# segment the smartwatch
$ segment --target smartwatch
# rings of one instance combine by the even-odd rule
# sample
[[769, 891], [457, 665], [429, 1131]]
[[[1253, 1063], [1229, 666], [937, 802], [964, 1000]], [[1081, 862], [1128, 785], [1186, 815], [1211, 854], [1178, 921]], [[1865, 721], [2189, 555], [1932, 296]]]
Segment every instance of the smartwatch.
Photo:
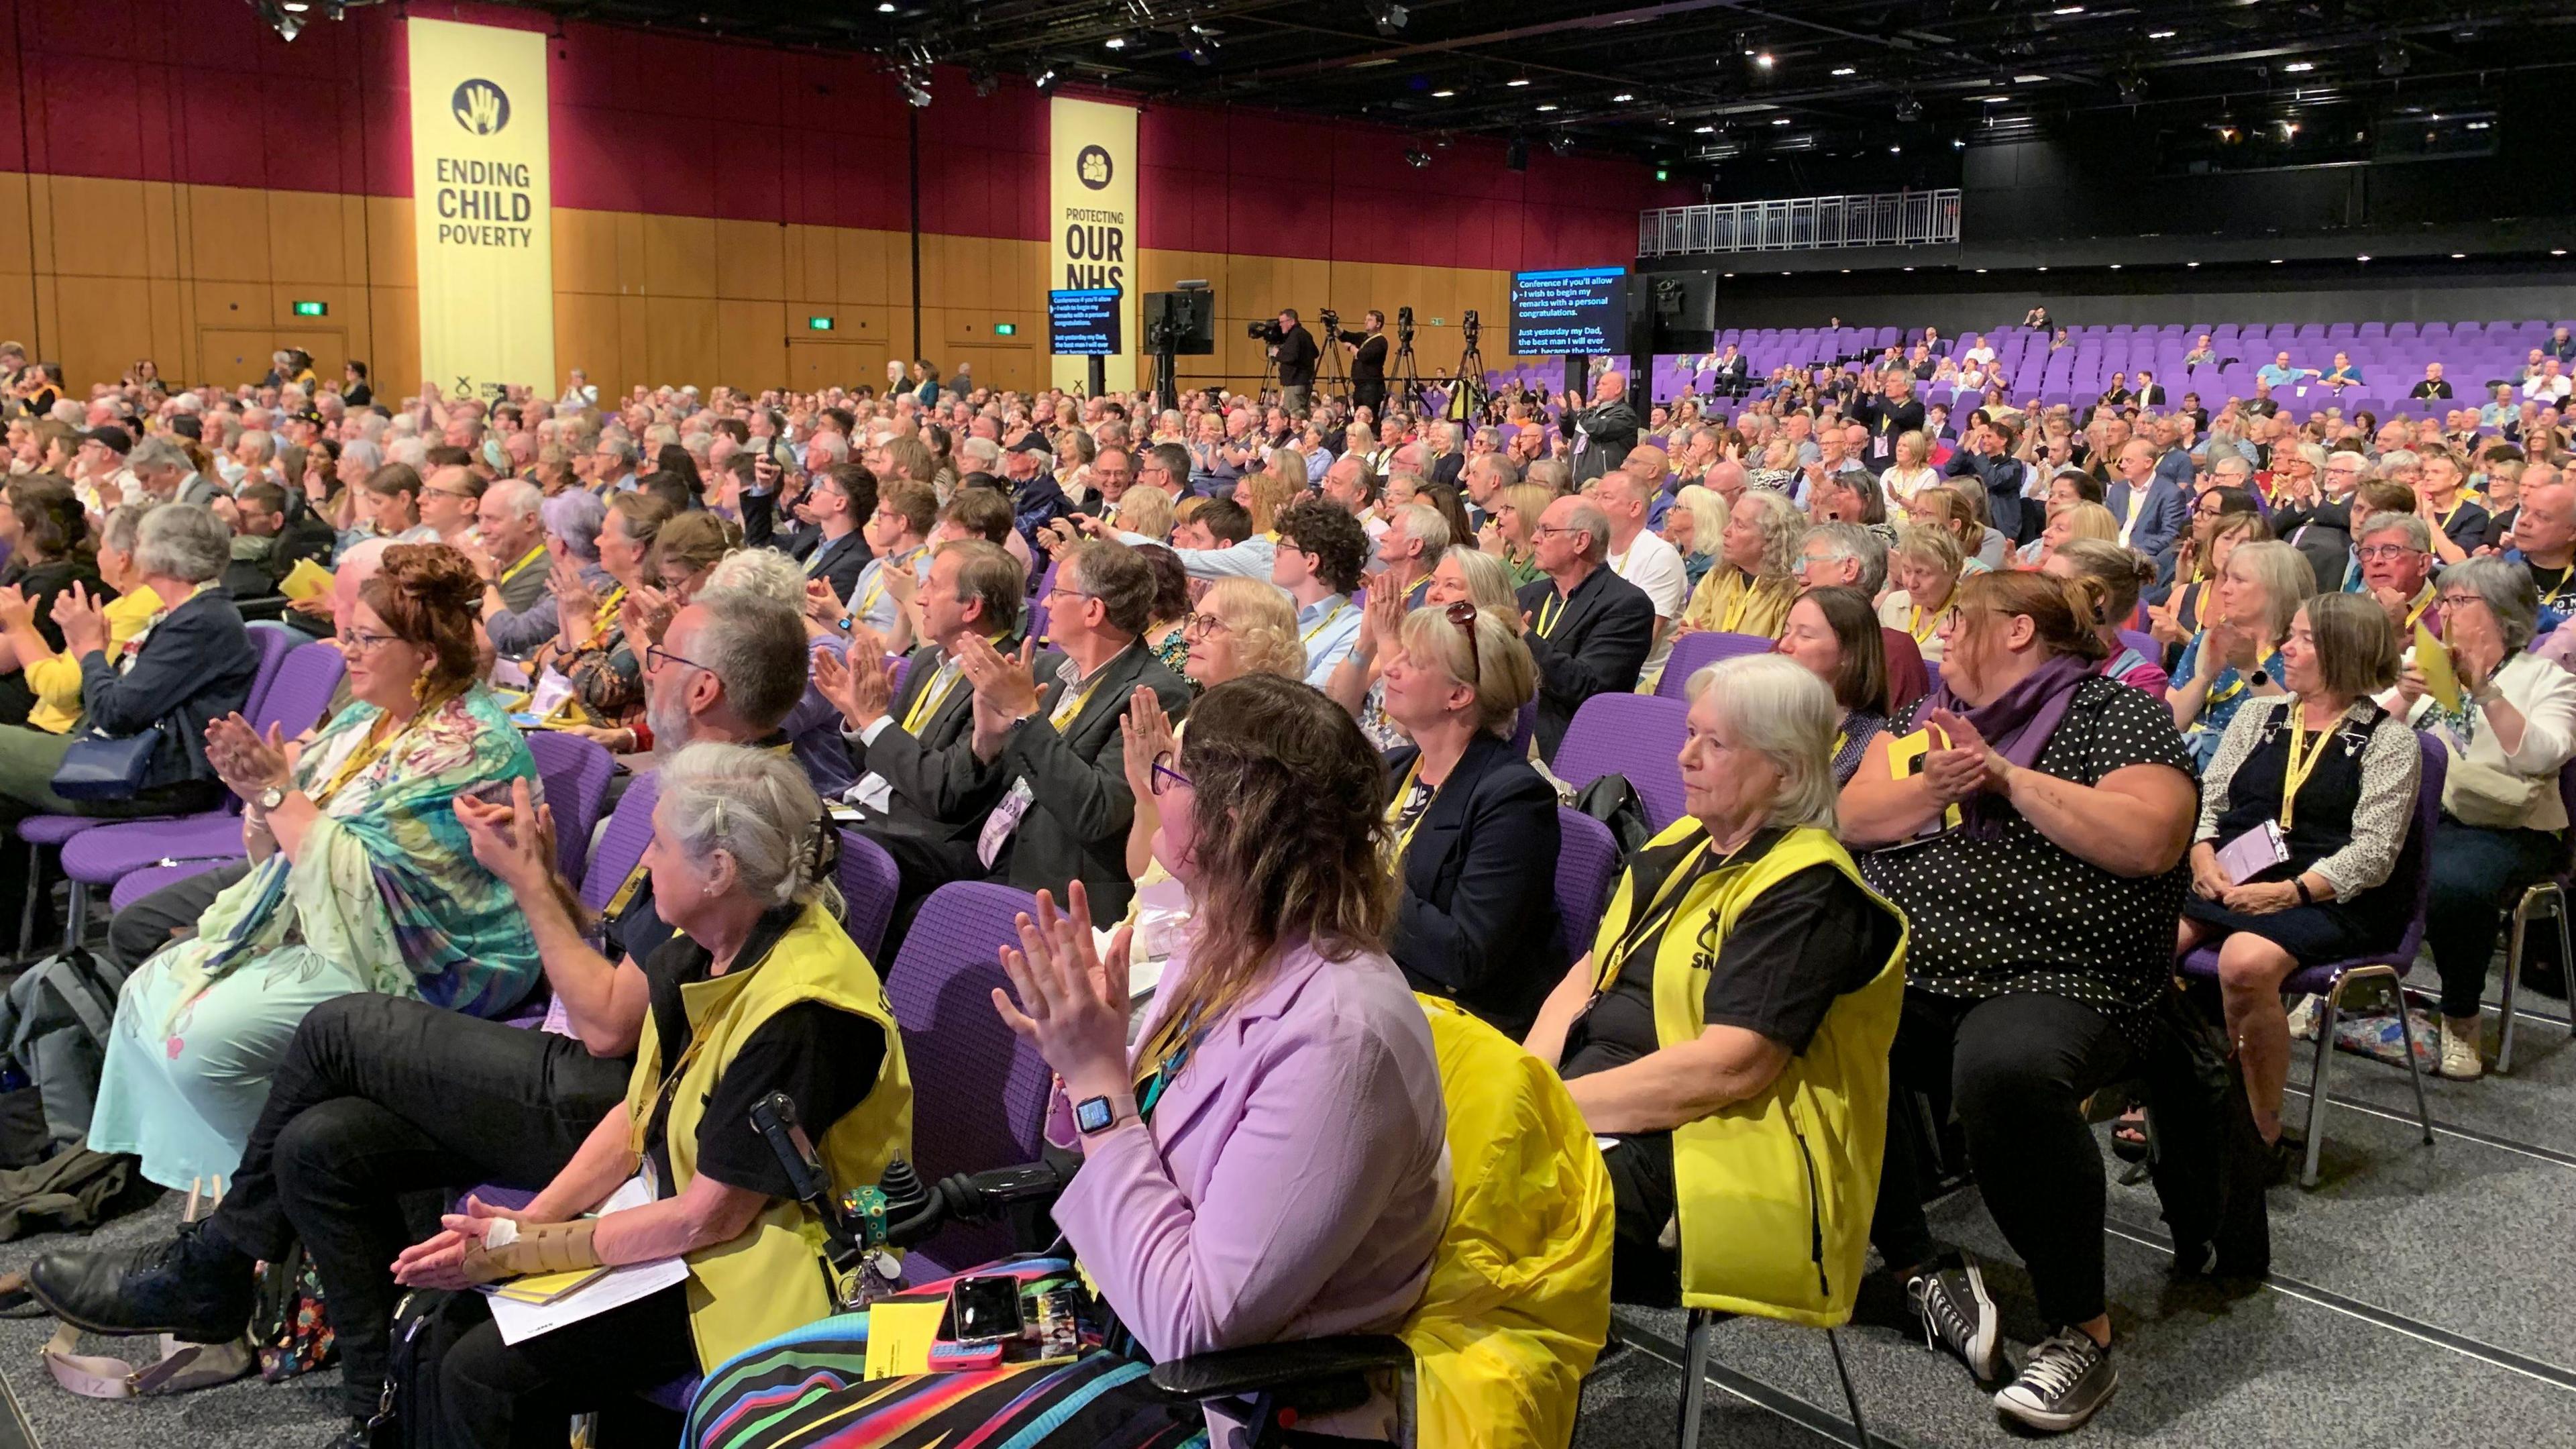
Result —
[[1119, 1116], [1109, 1098], [1104, 1095], [1087, 1098], [1073, 1106], [1073, 1116], [1076, 1127], [1085, 1136], [1096, 1135], [1107, 1130], [1117, 1122]]

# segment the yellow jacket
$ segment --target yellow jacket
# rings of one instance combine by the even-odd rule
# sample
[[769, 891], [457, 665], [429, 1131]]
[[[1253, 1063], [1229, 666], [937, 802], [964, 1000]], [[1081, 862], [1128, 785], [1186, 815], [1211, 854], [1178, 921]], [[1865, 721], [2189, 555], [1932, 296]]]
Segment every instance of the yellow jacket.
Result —
[[[695, 1047], [683, 1055], [667, 1121], [666, 1146], [674, 1178], [664, 1195], [677, 1195], [692, 1180], [700, 1119], [709, 1094], [742, 1045], [776, 1012], [798, 1002], [815, 1001], [873, 1020], [885, 1034], [886, 1052], [875, 1087], [859, 1106], [828, 1127], [816, 1145], [836, 1191], [877, 1183], [892, 1156], [910, 1154], [912, 1094], [898, 1028], [878, 976], [864, 955], [819, 904], [809, 904], [759, 963], [680, 988]], [[799, 1203], [774, 1199], [742, 1236], [688, 1255], [690, 1321], [702, 1368], [711, 1368], [740, 1352], [834, 1312], [822, 1259], [824, 1231]], [[654, 1017], [647, 1012], [627, 1101], [630, 1122], [644, 1121], [663, 1085], [663, 1061]]]
[[[1907, 933], [1901, 911], [1871, 894], [1899, 923], [1898, 945], [1870, 983], [1835, 1000], [1811, 1042], [1765, 1091], [1676, 1129], [1672, 1135], [1684, 1306], [1834, 1328], [1849, 1319], [1865, 1257], [1884, 1150], [1889, 1092], [1889, 1053], [1902, 1002]], [[1803, 869], [1827, 864], [1866, 889], [1847, 851], [1822, 827], [1794, 827], [1756, 860], [1699, 874], [1662, 934], [1654, 964], [1653, 997], [1659, 1047], [1696, 1039], [1704, 1028], [1706, 974], [1727, 932], [1761, 893]], [[1624, 874], [1597, 938], [1596, 959], [1608, 957], [1638, 907], [1634, 871]], [[1647, 849], [1706, 844], [1704, 828], [1687, 816], [1657, 836]], [[1665, 880], [1680, 881], [1688, 867], [1687, 858]], [[1599, 985], [1620, 967], [1614, 958]]]
[[[65, 653], [26, 664], [23, 670], [26, 684], [37, 697], [26, 722], [34, 728], [63, 735], [77, 726], [84, 712], [82, 705], [83, 670], [78, 660]], [[108, 656], [112, 661], [123, 646], [142, 630], [163, 607], [151, 588], [140, 585], [106, 604], [101, 612], [108, 629]]]
[[1795, 578], [1757, 579], [1720, 560], [1700, 582], [1683, 612], [1683, 621], [1694, 631], [1723, 631], [1777, 638], [1785, 625], [1786, 615], [1800, 593]]
[[1569, 1442], [1581, 1385], [1608, 1334], [1613, 1195], [1601, 1156], [1569, 1093], [1550, 1067], [1451, 1002], [1425, 995], [1448, 1110], [1447, 1139], [1454, 1184], [1452, 1207], [1423, 1299], [1399, 1332], [1416, 1356], [1418, 1442], [1425, 1446], [1494, 1446], [1498, 1449], [1560, 1449]]

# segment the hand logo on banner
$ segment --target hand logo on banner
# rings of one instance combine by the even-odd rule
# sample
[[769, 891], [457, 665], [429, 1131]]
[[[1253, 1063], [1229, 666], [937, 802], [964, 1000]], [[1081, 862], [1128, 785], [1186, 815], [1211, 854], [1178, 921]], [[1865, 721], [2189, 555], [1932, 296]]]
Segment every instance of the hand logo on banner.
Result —
[[459, 84], [453, 96], [454, 113], [459, 124], [472, 135], [485, 136], [496, 134], [505, 128], [509, 120], [509, 104], [506, 96], [498, 86], [487, 80], [475, 79]]

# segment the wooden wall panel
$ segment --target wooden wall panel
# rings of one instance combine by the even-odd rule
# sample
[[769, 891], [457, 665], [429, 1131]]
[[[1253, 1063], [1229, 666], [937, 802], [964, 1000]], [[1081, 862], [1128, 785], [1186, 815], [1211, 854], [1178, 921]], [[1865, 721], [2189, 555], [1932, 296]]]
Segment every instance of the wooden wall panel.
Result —
[[[966, 359], [986, 384], [1033, 386], [1049, 373], [1043, 306], [1049, 248], [1040, 240], [924, 235], [921, 336], [914, 335], [910, 237], [890, 230], [665, 216], [561, 207], [554, 224], [559, 359], [617, 395], [643, 381], [765, 387], [788, 377], [878, 381], [886, 358], [924, 353], [945, 370]], [[207, 358], [230, 362], [248, 346], [309, 345], [327, 370], [347, 355], [369, 360], [381, 395], [398, 399], [419, 387], [411, 201], [204, 185], [0, 175], [0, 332], [66, 364], [75, 388], [116, 376], [139, 355], [168, 359], [175, 376], [196, 376]], [[1152, 249], [1137, 255], [1134, 289], [1161, 290], [1184, 278], [1206, 278], [1218, 293], [1218, 354], [1184, 363], [1184, 375], [1248, 383], [1261, 372], [1261, 348], [1243, 335], [1244, 323], [1293, 305], [1310, 319], [1328, 302], [1354, 321], [1362, 308], [1412, 303], [1420, 320], [1416, 359], [1426, 377], [1455, 365], [1463, 311], [1476, 306], [1500, 342], [1508, 275], [1480, 269]], [[297, 322], [290, 304], [301, 298], [328, 302], [328, 321]], [[807, 331], [814, 314], [836, 319], [830, 335]]]

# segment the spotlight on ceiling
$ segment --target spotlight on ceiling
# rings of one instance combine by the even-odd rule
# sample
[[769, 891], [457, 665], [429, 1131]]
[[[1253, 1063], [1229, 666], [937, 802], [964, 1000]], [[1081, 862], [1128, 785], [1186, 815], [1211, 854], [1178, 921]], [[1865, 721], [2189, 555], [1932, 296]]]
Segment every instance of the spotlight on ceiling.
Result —
[[930, 107], [933, 99], [929, 86], [928, 74], [908, 67], [898, 73], [899, 87], [908, 105], [917, 109]]
[[969, 79], [975, 94], [980, 98], [991, 96], [998, 87], [998, 79], [990, 70], [978, 67], [970, 71]]
[[1371, 4], [1371, 16], [1377, 30], [1383, 36], [1393, 36], [1406, 26], [1410, 18], [1408, 9], [1399, 3]]
[[1103, 43], [1106, 48], [1113, 50], [1125, 50], [1130, 43], [1128, 37], [1121, 35], [1113, 35], [1106, 38]]
[[1756, 54], [1753, 59], [1756, 66], [1762, 70], [1771, 70], [1776, 64], [1776, 59], [1774, 55], [1766, 50]]
[[1560, 157], [1569, 155], [1574, 147], [1574, 139], [1569, 132], [1559, 131], [1550, 137], [1547, 144], [1551, 152]]
[[1899, 123], [1912, 123], [1921, 119], [1922, 109], [1918, 100], [1911, 93], [1901, 95], [1896, 103], [1894, 112], [1895, 118]]
[[2392, 36], [2381, 45], [2377, 57], [2377, 69], [2380, 76], [2395, 77], [2405, 74], [2411, 68], [2411, 53], [2403, 41]]
[[1431, 162], [1431, 156], [1417, 145], [1408, 147], [1404, 153], [1404, 159], [1408, 165], [1416, 169], [1427, 168]]
[[1059, 78], [1059, 72], [1053, 63], [1041, 60], [1032, 63], [1030, 70], [1030, 78], [1034, 87], [1042, 94], [1054, 87]]

